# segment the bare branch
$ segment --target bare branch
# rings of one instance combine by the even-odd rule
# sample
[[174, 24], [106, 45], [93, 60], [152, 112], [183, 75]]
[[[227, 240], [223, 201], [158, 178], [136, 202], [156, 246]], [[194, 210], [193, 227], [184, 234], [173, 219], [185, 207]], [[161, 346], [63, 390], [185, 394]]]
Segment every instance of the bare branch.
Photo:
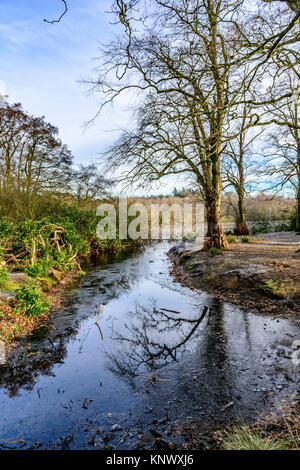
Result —
[[66, 0], [60, 0], [63, 2], [65, 10], [64, 11], [57, 20], [50, 20], [44, 19], [44, 23], [45, 22], [50, 24], [59, 23], [63, 17], [67, 12], [68, 10], [68, 6]]

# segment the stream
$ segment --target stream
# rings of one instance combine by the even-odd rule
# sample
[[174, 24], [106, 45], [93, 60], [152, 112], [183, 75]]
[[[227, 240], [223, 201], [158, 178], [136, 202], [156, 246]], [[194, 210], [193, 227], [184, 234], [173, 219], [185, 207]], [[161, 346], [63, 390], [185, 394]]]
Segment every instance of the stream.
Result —
[[[0, 448], [81, 449], [104, 449], [163, 448], [171, 442], [174, 447], [181, 448], [189, 444], [193, 430], [200, 436], [233, 422], [250, 422], [279, 405], [280, 400], [291, 400], [297, 389], [296, 381], [299, 370], [291, 361], [292, 342], [300, 337], [300, 326], [298, 322], [283, 318], [272, 318], [237, 308], [205, 294], [193, 291], [175, 282], [170, 273], [171, 263], [167, 255], [171, 245], [165, 242], [146, 247], [142, 253], [89, 269], [81, 281], [67, 287], [63, 307], [52, 314], [53, 329], [49, 330], [41, 329], [15, 349], [7, 364], [0, 369]], [[104, 308], [97, 323], [100, 305]]]

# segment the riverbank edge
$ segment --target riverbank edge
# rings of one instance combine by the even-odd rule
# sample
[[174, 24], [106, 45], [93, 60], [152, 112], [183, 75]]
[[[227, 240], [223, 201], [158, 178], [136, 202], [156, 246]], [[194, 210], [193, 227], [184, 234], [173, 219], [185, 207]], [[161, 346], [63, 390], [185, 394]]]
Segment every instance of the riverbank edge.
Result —
[[[230, 248], [220, 253], [212, 254], [206, 251], [196, 250], [194, 242], [184, 241], [175, 245], [169, 250], [168, 255], [172, 263], [171, 273], [178, 283], [193, 290], [205, 292], [223, 301], [229, 302], [241, 309], [245, 309], [274, 316], [282, 316], [300, 320], [300, 289], [298, 284], [291, 294], [287, 290], [287, 295], [281, 296], [268, 289], [268, 285], [276, 278], [275, 269], [264, 266], [258, 262], [247, 270], [239, 257], [239, 253]], [[280, 276], [280, 283], [291, 282], [281, 269]], [[300, 266], [300, 253], [294, 253], [297, 258], [297, 262]], [[225, 264], [229, 261], [228, 266]]]
[[[238, 286], [240, 290], [231, 289], [229, 284], [216, 285], [216, 280], [221, 278], [217, 276], [205, 278], [205, 273], [199, 267], [199, 258], [205, 260], [208, 271], [211, 265], [208, 260], [210, 255], [206, 252], [197, 250], [194, 243], [186, 241], [178, 243], [169, 250], [168, 255], [172, 263], [171, 273], [178, 283], [193, 290], [205, 292], [224, 301], [229, 302], [241, 309], [251, 310], [262, 313], [262, 307], [264, 308], [263, 312], [276, 316], [288, 316], [294, 319], [300, 320], [299, 311], [295, 311], [293, 299], [285, 300], [285, 304], [278, 305], [279, 298], [267, 297], [257, 289], [257, 298], [251, 298], [247, 295], [244, 300], [245, 290], [242, 283], [246, 282], [242, 279]], [[264, 416], [261, 420], [253, 424], [240, 426], [233, 425], [215, 432], [208, 436], [210, 444], [203, 447], [208, 449], [243, 450], [300, 450], [300, 398], [299, 394], [290, 404], [284, 404], [280, 412]], [[192, 435], [190, 445], [193, 450], [203, 445], [203, 437], [195, 425], [195, 429], [190, 430]], [[210, 258], [221, 265], [224, 260], [221, 253]], [[271, 272], [265, 279], [271, 278]], [[230, 249], [224, 253], [230, 254]], [[202, 439], [199, 445], [198, 438]]]
[[[3, 313], [3, 317], [0, 316], [0, 342], [4, 343], [6, 357], [6, 361], [12, 351], [18, 347], [19, 342], [29, 336], [42, 327], [51, 328], [51, 316], [54, 311], [60, 308], [63, 303], [65, 291], [72, 282], [78, 282], [85, 274], [85, 268], [95, 265], [101, 265], [118, 254], [127, 255], [142, 247], [141, 243], [134, 242], [124, 245], [121, 250], [115, 252], [110, 249], [96, 253], [92, 250], [86, 255], [82, 255], [78, 256], [76, 265], [72, 271], [64, 274], [60, 273], [60, 276], [51, 278], [51, 285], [43, 279], [39, 279], [28, 276], [27, 279], [36, 280], [43, 292], [44, 298], [48, 298], [50, 302], [50, 307], [46, 313], [36, 316], [28, 316], [24, 313], [20, 313], [16, 314], [15, 309], [17, 305], [17, 301], [13, 298], [7, 302], [1, 302], [0, 309]], [[23, 285], [26, 281], [20, 282], [19, 286]], [[3, 333], [5, 327], [5, 333]]]

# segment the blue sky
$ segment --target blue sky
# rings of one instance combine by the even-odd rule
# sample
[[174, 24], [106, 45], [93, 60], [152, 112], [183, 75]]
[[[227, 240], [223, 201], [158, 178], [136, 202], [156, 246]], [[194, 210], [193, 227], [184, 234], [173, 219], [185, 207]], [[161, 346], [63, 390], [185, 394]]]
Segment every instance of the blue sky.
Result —
[[[83, 125], [96, 114], [98, 107], [96, 96], [87, 93], [87, 88], [78, 82], [91, 76], [96, 65], [100, 44], [108, 41], [116, 32], [116, 26], [111, 24], [112, 17], [108, 12], [113, 0], [68, 0], [69, 10], [59, 24], [46, 24], [43, 19], [57, 19], [65, 8], [60, 0], [0, 0], [0, 94], [5, 91], [11, 102], [21, 102], [25, 110], [34, 115], [43, 116], [50, 122], [59, 128], [62, 141], [67, 144], [73, 153], [76, 164], [83, 163], [97, 162], [100, 153], [118, 137], [120, 128], [127, 128], [130, 122], [130, 113], [127, 108], [134, 97], [129, 95], [120, 97], [113, 107], [107, 107], [90, 128]], [[161, 193], [166, 194], [172, 192], [174, 187], [188, 186], [189, 182], [183, 177], [172, 176], [164, 179], [145, 192]]]
[[86, 163], [97, 160], [99, 152], [103, 151], [108, 144], [114, 141], [118, 134], [117, 129], [126, 126], [128, 119], [126, 99], [113, 108], [107, 108], [104, 114], [98, 118], [94, 125], [86, 129], [83, 124], [91, 119], [98, 109], [96, 97], [88, 94], [86, 88], [78, 83], [82, 79], [88, 78], [96, 64], [95, 58], [99, 55], [99, 43], [107, 41], [116, 30], [110, 23], [112, 19], [108, 12], [112, 0], [68, 0], [69, 10], [59, 24], [46, 24], [43, 19], [57, 19], [64, 9], [61, 0], [0, 0], [0, 93], [5, 90], [10, 102], [21, 102], [25, 110], [34, 115], [44, 115], [46, 119], [60, 129], [60, 136], [64, 143], [68, 144], [74, 155], [76, 163]]

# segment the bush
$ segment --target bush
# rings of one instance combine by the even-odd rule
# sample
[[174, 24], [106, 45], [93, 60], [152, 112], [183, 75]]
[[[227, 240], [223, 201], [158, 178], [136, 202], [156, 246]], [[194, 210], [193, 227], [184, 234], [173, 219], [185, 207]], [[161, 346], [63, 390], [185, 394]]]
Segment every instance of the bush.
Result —
[[237, 239], [234, 235], [231, 235], [227, 236], [227, 241], [232, 244], [236, 244], [237, 243]]
[[222, 250], [214, 247], [212, 247], [212, 249], [211, 247], [209, 251], [211, 255], [212, 256], [213, 256], [217, 255], [222, 254]]
[[290, 221], [289, 228], [290, 231], [294, 231], [296, 228], [296, 218], [297, 210], [296, 206], [294, 206]]
[[261, 233], [267, 233], [272, 231], [272, 229], [270, 223], [266, 221], [259, 221], [254, 225], [252, 226], [251, 231], [253, 235], [255, 235]]
[[24, 270], [29, 276], [36, 277], [46, 277], [49, 275], [50, 263], [45, 260], [47, 259], [43, 259], [38, 262], [34, 262], [32, 265], [29, 261], [27, 266]]
[[2, 287], [8, 282], [9, 278], [6, 266], [4, 265], [5, 266], [0, 266], [0, 288]]
[[0, 219], [0, 239], [4, 239], [7, 238], [13, 234], [14, 228], [14, 224], [6, 217], [4, 217]]
[[19, 269], [23, 269], [26, 273], [33, 277], [48, 277], [51, 273], [51, 268], [55, 268], [64, 272], [71, 271], [75, 266], [77, 256], [88, 252], [89, 247], [88, 240], [81, 235], [73, 224], [67, 220], [58, 225], [53, 223], [48, 217], [37, 221], [29, 219], [18, 224], [8, 225], [6, 220], [0, 226], [0, 237], [6, 235], [6, 252], [14, 256], [17, 254], [18, 258], [16, 261]]
[[188, 233], [184, 236], [183, 236], [182, 240], [185, 241], [189, 240], [190, 241], [195, 240], [198, 234], [197, 232], [190, 232]]
[[241, 237], [242, 244], [243, 243], [250, 243], [251, 241], [251, 237], [249, 236], [245, 236], [247, 235]]
[[42, 315], [48, 311], [50, 307], [50, 299], [44, 298], [43, 293], [35, 284], [28, 282], [18, 290], [16, 294], [16, 297], [19, 302], [16, 308], [16, 313], [24, 313], [28, 316], [38, 316]]
[[284, 299], [291, 295], [295, 292], [295, 288], [294, 287], [293, 282], [280, 282], [273, 279], [269, 279], [264, 281], [264, 283], [261, 287], [262, 290], [266, 293], [272, 296]]

